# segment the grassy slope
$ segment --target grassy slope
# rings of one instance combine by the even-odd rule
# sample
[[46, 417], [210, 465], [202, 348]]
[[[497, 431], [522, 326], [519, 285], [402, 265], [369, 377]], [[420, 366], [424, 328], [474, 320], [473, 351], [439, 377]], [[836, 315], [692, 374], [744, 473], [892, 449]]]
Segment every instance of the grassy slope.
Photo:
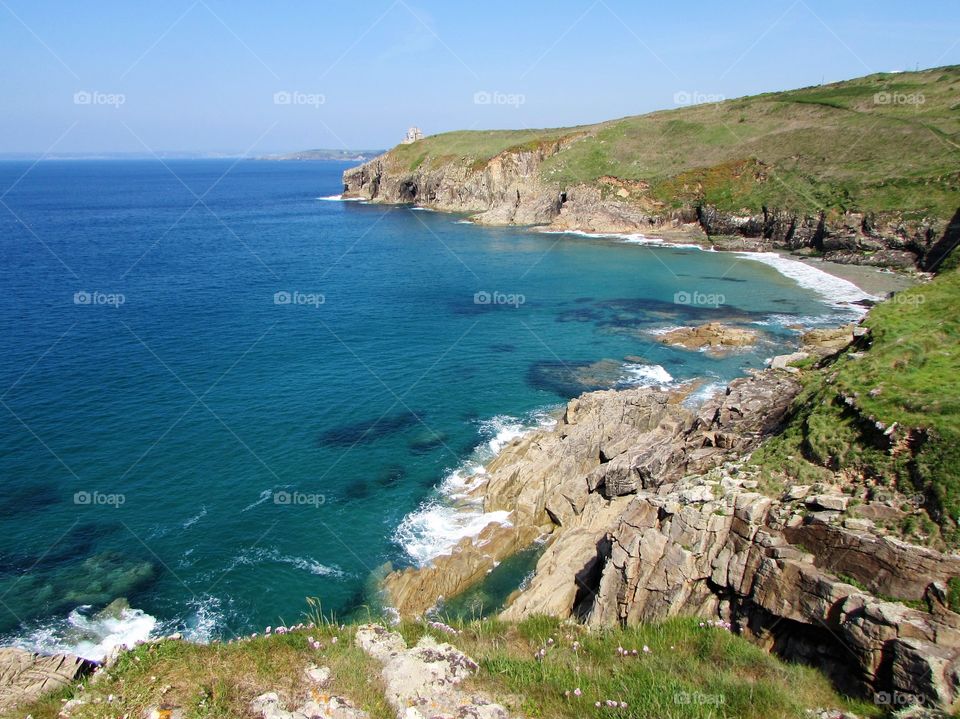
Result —
[[[913, 73], [879, 74], [848, 81], [787, 92], [772, 93], [632, 117], [589, 126], [543, 130], [444, 133], [392, 151], [397, 167], [409, 170], [450, 161], [479, 163], [506, 149], [527, 146], [557, 138], [585, 135], [543, 164], [543, 178], [559, 186], [596, 182], [603, 176], [647, 182], [651, 196], [668, 207], [703, 201], [731, 211], [746, 209], [758, 212], [764, 205], [805, 211], [826, 210], [899, 211], [912, 218], [930, 215], [946, 219], [960, 206], [960, 175], [957, 158], [960, 148], [960, 65]], [[876, 93], [888, 93], [896, 102], [876, 103]], [[922, 96], [922, 104], [908, 102]]]
[[[940, 524], [948, 544], [956, 547], [960, 538], [956, 530], [960, 520], [960, 314], [960, 270], [953, 268], [944, 271], [931, 282], [910, 289], [873, 308], [864, 323], [871, 329], [871, 348], [862, 354], [846, 351], [834, 363], [806, 375], [804, 390], [795, 403], [795, 415], [783, 434], [766, 443], [753, 457], [767, 474], [809, 483], [829, 479], [834, 470], [851, 472], [883, 485], [895, 485], [903, 494], [924, 493], [928, 510]], [[877, 447], [881, 433], [864, 419], [872, 417], [888, 427], [896, 421], [902, 428], [922, 428], [926, 440], [909, 450], [892, 453]], [[840, 397], [855, 397], [856, 412], [843, 403]]]
[[[595, 631], [545, 618], [536, 618], [514, 625], [485, 621], [461, 625], [461, 634], [451, 637], [415, 623], [399, 627], [410, 645], [427, 632], [460, 648], [479, 662], [481, 667], [470, 686], [485, 692], [527, 717], [670, 717], [674, 719], [728, 717], [747, 719], [806, 718], [805, 709], [826, 707], [850, 709], [862, 717], [878, 715], [875, 707], [839, 698], [822, 675], [811, 669], [784, 663], [724, 629], [699, 626], [698, 620], [679, 619], [640, 628]], [[314, 663], [331, 667], [334, 680], [333, 693], [350, 698], [377, 719], [394, 716], [383, 699], [377, 664], [352, 645], [354, 627], [327, 627], [231, 644], [202, 646], [170, 641], [140, 647], [123, 655], [109, 675], [79, 691], [77, 686], [5, 716], [10, 718], [31, 715], [36, 719], [54, 719], [65, 697], [86, 696], [90, 702], [72, 715], [81, 719], [144, 715], [145, 709], [162, 704], [184, 708], [187, 717], [248, 717], [248, 702], [263, 691], [277, 691], [289, 706], [298, 706], [307, 690], [299, 678], [303, 668]], [[627, 709], [595, 708], [594, 702], [609, 699], [627, 703]], [[318, 652], [307, 647], [308, 633], [321, 640], [326, 647]], [[640, 657], [619, 658], [617, 646], [640, 650]], [[548, 648], [544, 660], [533, 658], [539, 648]], [[580, 687], [582, 697], [564, 696]], [[337, 644], [329, 643], [332, 635], [340, 637]]]

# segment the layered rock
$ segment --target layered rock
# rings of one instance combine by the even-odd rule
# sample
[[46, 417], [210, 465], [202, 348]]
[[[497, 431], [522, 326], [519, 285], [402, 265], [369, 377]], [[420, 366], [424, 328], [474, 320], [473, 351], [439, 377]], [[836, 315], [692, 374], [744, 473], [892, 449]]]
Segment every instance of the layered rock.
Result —
[[669, 206], [651, 196], [647, 182], [604, 176], [592, 184], [560, 185], [545, 178], [540, 168], [544, 161], [586, 136], [576, 132], [560, 138], [505, 150], [488, 159], [476, 161], [469, 158], [423, 158], [412, 168], [389, 152], [343, 173], [344, 197], [387, 203], [412, 203], [438, 210], [471, 214], [476, 222], [495, 225], [542, 225], [551, 230], [602, 233], [637, 233], [724, 250], [747, 251], [791, 250], [802, 253], [819, 252], [827, 261], [904, 269], [932, 269], [942, 257], [944, 244], [954, 243], [959, 223], [937, 218], [907, 219], [898, 213], [875, 214], [854, 212], [806, 214], [785, 208], [762, 208], [762, 212], [736, 214], [703, 204], [682, 203], [679, 207]]
[[705, 350], [715, 354], [719, 354], [733, 349], [745, 347], [755, 344], [760, 334], [754, 330], [729, 326], [721, 323], [712, 322], [696, 327], [682, 327], [671, 330], [657, 336], [658, 340], [666, 344], [680, 345], [688, 349]]
[[47, 656], [29, 652], [18, 648], [0, 648], [0, 711], [7, 711], [25, 703], [29, 703], [42, 695], [63, 687], [93, 671], [96, 666], [94, 663], [76, 656], [65, 654]]
[[479, 668], [476, 662], [448, 643], [440, 643], [427, 634], [415, 646], [408, 649], [402, 636], [379, 625], [364, 625], [357, 630], [355, 641], [357, 646], [381, 664], [381, 677], [387, 700], [396, 712], [397, 719], [449, 719], [471, 717], [475, 719], [510, 719], [507, 710], [479, 692], [467, 692], [461, 684]]

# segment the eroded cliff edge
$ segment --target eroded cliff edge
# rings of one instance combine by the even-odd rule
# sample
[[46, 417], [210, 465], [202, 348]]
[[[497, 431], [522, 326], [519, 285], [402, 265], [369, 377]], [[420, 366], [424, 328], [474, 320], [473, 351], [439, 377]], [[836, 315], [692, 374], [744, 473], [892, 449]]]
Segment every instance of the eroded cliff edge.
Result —
[[[343, 174], [344, 196], [382, 203], [410, 203], [438, 210], [468, 214], [475, 222], [498, 225], [536, 225], [548, 230], [599, 233], [634, 233], [731, 250], [788, 250], [841, 262], [907, 269], [934, 270], [960, 238], [960, 173], [951, 157], [960, 140], [960, 118], [956, 111], [960, 67], [953, 66], [912, 73], [879, 74], [823, 86], [680, 108], [580, 127], [543, 130], [443, 133], [404, 144]], [[909, 105], [885, 101], [894, 86], [919, 101]]]
[[[593, 392], [571, 400], [554, 428], [536, 431], [510, 444], [472, 483], [486, 511], [511, 510], [510, 525], [491, 524], [476, 538], [463, 540], [451, 555], [439, 558], [429, 567], [392, 572], [383, 583], [390, 602], [406, 615], [419, 615], [482, 579], [496, 563], [539, 537], [548, 544], [526, 588], [514, 595], [501, 616], [513, 620], [543, 613], [597, 625], [630, 625], [688, 614], [731, 623], [735, 630], [780, 655], [823, 668], [844, 692], [941, 707], [954, 705], [960, 686], [960, 616], [956, 599], [960, 560], [949, 542], [933, 536], [926, 546], [897, 529], [912, 512], [939, 518], [946, 533], [953, 522], [914, 479], [910, 466], [920, 463], [931, 445], [916, 441], [920, 427], [890, 425], [844, 398], [842, 367], [869, 375], [868, 355], [886, 351], [882, 328], [875, 323], [809, 335], [807, 352], [819, 360], [811, 372], [838, 393], [838, 402], [871, 433], [879, 454], [893, 458], [907, 471], [902, 483], [862, 465], [826, 467], [816, 483], [774, 482], [753, 459], [799, 421], [811, 421], [800, 405], [809, 399], [810, 376], [779, 360], [773, 368], [736, 380], [694, 413], [683, 406], [687, 387], [671, 391], [654, 388]], [[925, 292], [931, 324], [946, 332], [937, 319], [939, 302], [949, 300], [958, 283], [954, 274], [909, 292]], [[783, 462], [800, 465], [802, 457], [787, 456]]]

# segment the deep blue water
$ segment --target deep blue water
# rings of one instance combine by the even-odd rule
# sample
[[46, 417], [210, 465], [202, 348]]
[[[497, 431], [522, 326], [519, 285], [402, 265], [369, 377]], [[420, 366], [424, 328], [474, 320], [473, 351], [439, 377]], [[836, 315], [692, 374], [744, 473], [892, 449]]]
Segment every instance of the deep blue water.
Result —
[[[368, 601], [369, 575], [386, 562], [410, 563], [396, 529], [478, 445], [517, 428], [584, 389], [660, 377], [728, 379], [795, 342], [791, 317], [836, 317], [843, 312], [766, 265], [725, 254], [462, 224], [450, 215], [318, 199], [338, 192], [344, 164], [243, 161], [79, 162], [0, 163], [0, 332], [0, 633], [48, 646], [70, 641], [64, 620], [80, 606], [89, 614], [120, 595], [170, 629], [180, 627], [198, 637], [223, 636], [301, 617], [307, 595], [342, 615]], [[756, 350], [720, 359], [659, 344], [648, 329], [712, 319], [753, 324], [769, 333]], [[437, 538], [421, 532], [450, 518], [438, 510], [402, 535], [420, 553]], [[675, 303], [677, 292], [724, 295], [718, 308]], [[478, 305], [477, 292], [497, 298]]]

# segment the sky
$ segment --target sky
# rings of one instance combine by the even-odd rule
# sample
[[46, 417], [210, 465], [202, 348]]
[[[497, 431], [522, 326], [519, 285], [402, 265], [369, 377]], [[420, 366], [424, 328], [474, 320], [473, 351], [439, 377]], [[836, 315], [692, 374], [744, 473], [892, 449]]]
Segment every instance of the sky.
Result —
[[773, 0], [730, 2], [619, 0], [488, 1], [370, 0], [363, 2], [272, 0], [103, 0], [87, 3], [46, 0], [0, 0], [0, 152], [62, 153], [194, 151], [257, 154], [313, 148], [381, 149], [395, 145], [412, 124], [429, 134], [458, 129], [538, 128], [583, 124], [685, 104], [819, 84], [873, 73], [960, 64], [960, 4], [955, 0]]

